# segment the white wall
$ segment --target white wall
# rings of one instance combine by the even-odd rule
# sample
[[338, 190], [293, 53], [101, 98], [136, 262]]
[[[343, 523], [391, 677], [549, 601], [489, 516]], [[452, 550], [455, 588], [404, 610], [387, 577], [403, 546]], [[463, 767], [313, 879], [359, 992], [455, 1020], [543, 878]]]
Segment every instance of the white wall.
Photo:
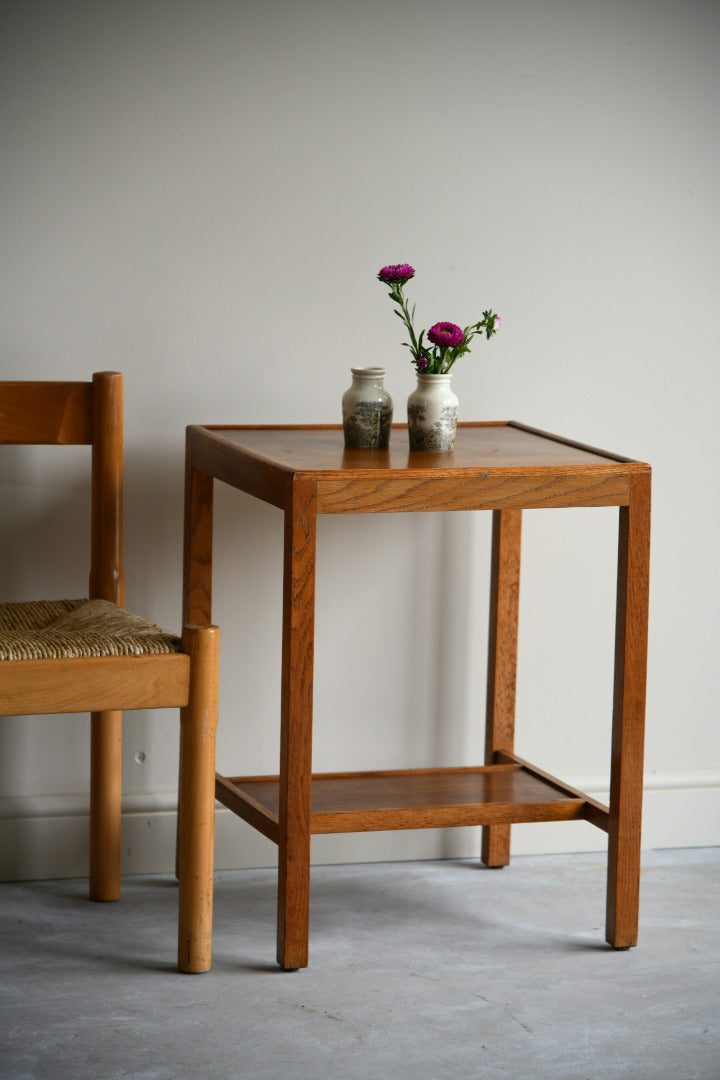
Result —
[[[412, 261], [419, 323], [474, 320], [490, 304], [504, 316], [501, 334], [459, 363], [454, 380], [464, 419], [513, 418], [638, 458], [654, 465], [653, 561], [647, 752], [646, 847], [720, 843], [717, 587], [717, 361], [720, 12], [713, 0], [501, 0], [125, 1], [30, 4], [15, 0], [0, 12], [0, 297], [0, 378], [84, 378], [97, 369], [120, 369], [126, 376], [126, 560], [128, 605], [171, 627], [179, 624], [184, 426], [192, 422], [335, 422], [351, 365], [386, 364], [399, 420], [414, 379], [399, 325], [375, 274], [386, 262]], [[320, 770], [475, 763], [481, 758], [489, 551], [489, 518], [461, 514], [321, 519], [319, 536], [315, 761]], [[607, 785], [617, 511], [537, 511], [525, 515], [519, 690], [518, 752], [577, 784], [599, 792]], [[216, 618], [224, 630], [220, 764], [231, 772], [275, 771], [278, 733], [281, 524], [279, 512], [223, 489], [217, 495]], [[87, 719], [0, 719], [0, 872], [6, 877], [79, 874], [86, 868]], [[46, 475], [42, 451], [7, 449], [0, 457], [0, 596], [84, 593], [86, 536], [80, 525], [82, 457], [72, 450]], [[170, 713], [128, 714], [124, 747], [125, 871], [166, 870], [172, 865], [177, 722]], [[316, 861], [470, 854], [479, 848], [475, 831], [316, 838]], [[269, 863], [274, 848], [223, 811], [218, 816], [218, 863], [227, 867]], [[517, 852], [601, 847], [602, 834], [573, 823], [515, 829]], [[44, 564], [50, 548], [67, 557], [69, 571], [51, 574]]]

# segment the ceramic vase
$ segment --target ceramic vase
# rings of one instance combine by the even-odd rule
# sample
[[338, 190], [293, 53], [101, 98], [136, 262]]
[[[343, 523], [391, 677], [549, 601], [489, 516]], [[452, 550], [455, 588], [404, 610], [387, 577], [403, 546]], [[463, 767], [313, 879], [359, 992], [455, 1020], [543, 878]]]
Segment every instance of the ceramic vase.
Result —
[[418, 373], [416, 389], [409, 396], [407, 405], [409, 442], [411, 451], [452, 451], [456, 433], [458, 410], [458, 398], [451, 389], [451, 374], [430, 374]]
[[369, 368], [352, 368], [352, 384], [342, 396], [342, 406], [344, 438], [346, 447], [375, 448], [388, 448], [393, 412], [393, 401], [384, 386], [385, 369], [380, 367]]

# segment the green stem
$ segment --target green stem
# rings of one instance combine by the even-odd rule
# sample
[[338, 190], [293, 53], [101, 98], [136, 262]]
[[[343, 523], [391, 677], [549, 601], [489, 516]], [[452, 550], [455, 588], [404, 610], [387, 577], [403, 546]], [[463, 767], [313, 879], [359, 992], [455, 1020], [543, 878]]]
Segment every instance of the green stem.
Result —
[[401, 313], [401, 318], [408, 331], [411, 342], [411, 352], [416, 363], [419, 358], [421, 351], [414, 329], [411, 316], [406, 298], [402, 294], [401, 287], [398, 286], [390, 290], [390, 298], [399, 306]]

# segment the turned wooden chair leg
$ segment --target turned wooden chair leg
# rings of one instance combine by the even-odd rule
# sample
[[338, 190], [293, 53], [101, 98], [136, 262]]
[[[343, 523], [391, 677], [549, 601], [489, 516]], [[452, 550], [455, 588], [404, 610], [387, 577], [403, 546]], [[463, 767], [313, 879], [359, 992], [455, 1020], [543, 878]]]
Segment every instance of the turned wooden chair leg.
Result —
[[120, 898], [121, 858], [121, 743], [122, 712], [112, 711], [91, 714], [90, 844], [89, 896], [96, 901], [112, 901]]
[[188, 705], [181, 710], [180, 774], [178, 840], [179, 911], [178, 934], [178, 966], [181, 971], [192, 973], [208, 971], [211, 967], [212, 941], [214, 824], [215, 806], [215, 750], [218, 709], [219, 630], [215, 627], [187, 626], [183, 632], [183, 648], [191, 657], [191, 679]]

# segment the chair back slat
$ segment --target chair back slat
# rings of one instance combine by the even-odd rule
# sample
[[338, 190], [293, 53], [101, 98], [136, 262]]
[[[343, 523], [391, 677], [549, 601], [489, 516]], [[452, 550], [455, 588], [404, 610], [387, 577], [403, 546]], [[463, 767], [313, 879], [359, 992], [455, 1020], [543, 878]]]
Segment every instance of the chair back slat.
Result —
[[0, 444], [89, 444], [93, 442], [93, 385], [89, 382], [0, 382]]
[[107, 600], [122, 606], [124, 601], [123, 540], [123, 382], [121, 374], [104, 372], [93, 375], [93, 422], [94, 436], [92, 462], [92, 517], [91, 562], [89, 592], [91, 598]]

